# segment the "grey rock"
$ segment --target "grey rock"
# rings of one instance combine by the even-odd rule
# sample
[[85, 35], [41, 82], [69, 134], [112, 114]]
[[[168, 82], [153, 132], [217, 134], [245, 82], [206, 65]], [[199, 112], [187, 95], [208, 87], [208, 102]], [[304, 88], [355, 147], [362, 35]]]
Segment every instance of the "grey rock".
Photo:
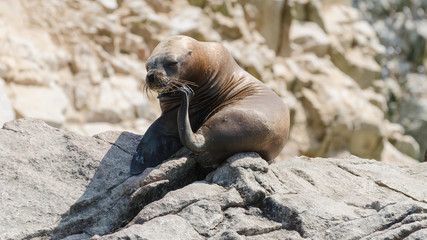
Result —
[[254, 205], [259, 202], [264, 198], [266, 194], [266, 190], [257, 182], [256, 177], [253, 173], [255, 172], [263, 172], [267, 171], [266, 162], [260, 158], [257, 154], [239, 154], [241, 155], [236, 155], [228, 159], [229, 165], [228, 164], [207, 176], [207, 181], [210, 182], [215, 183], [228, 188], [232, 187], [237, 189], [241, 195], [242, 195], [246, 205]]
[[147, 222], [143, 225], [135, 224], [129, 227], [119, 231], [113, 234], [100, 237], [95, 237], [91, 239], [105, 240], [122, 239], [129, 239], [160, 240], [171, 239], [184, 240], [193, 239], [191, 240], [203, 239], [192, 227], [187, 221], [180, 217], [176, 215], [168, 215], [159, 217]]
[[[427, 147], [427, 140], [425, 136], [427, 135], [427, 77], [425, 73], [420, 74], [407, 74], [405, 77], [406, 82], [405, 87], [410, 94], [406, 94], [400, 106], [399, 113], [399, 117], [398, 122], [400, 122], [407, 132], [409, 134], [414, 137], [417, 142], [424, 148]], [[424, 159], [421, 153], [418, 158], [421, 162]]]
[[[407, 134], [412, 135], [422, 148], [426, 146], [427, 142], [425, 136], [427, 127], [427, 114], [426, 110], [427, 98], [426, 92], [427, 84], [425, 73], [427, 68], [426, 62], [427, 56], [427, 22], [426, 17], [427, 1], [422, 0], [410, 1], [373, 1], [359, 0], [353, 2], [355, 7], [359, 9], [361, 14], [371, 23], [382, 45], [386, 46], [385, 59], [381, 60], [382, 68], [382, 78], [391, 78], [398, 83], [402, 93], [401, 96], [392, 94], [386, 95], [389, 108], [388, 117], [391, 121], [401, 124], [405, 129]], [[422, 154], [414, 157], [421, 161], [423, 160]]]
[[[5, 124], [0, 131], [0, 184], [1, 188], [0, 201], [0, 239], [19, 239], [25, 236], [35, 236], [42, 235], [51, 229], [60, 221], [61, 217], [69, 208], [84, 192], [95, 173], [100, 161], [112, 145], [91, 137], [86, 137], [56, 129], [39, 120], [31, 119], [20, 119]], [[105, 174], [118, 182], [117, 175], [121, 170], [114, 166], [108, 166], [109, 170]]]
[[[83, 232], [90, 235], [102, 235], [107, 234], [114, 230], [119, 228], [132, 220], [142, 207], [152, 202], [161, 198], [170, 191], [196, 180], [195, 165], [195, 161], [185, 157], [177, 158], [173, 158], [158, 167], [146, 169], [143, 173], [137, 176], [131, 176], [129, 172], [129, 167], [133, 152], [127, 152], [131, 149], [135, 149], [141, 137], [123, 131], [112, 145], [110, 149], [103, 158], [93, 178], [86, 191], [78, 201], [70, 207], [70, 211], [63, 217], [61, 221], [52, 232], [51, 238], [55, 239], [59, 239], [69, 235]], [[115, 133], [111, 132], [95, 136], [100, 139], [108, 139]], [[113, 165], [121, 170], [111, 174], [109, 169], [114, 169]], [[155, 216], [162, 216], [162, 214], [156, 215]], [[113, 174], [117, 176], [108, 176]], [[161, 206], [158, 210], [162, 210]]]
[[183, 149], [157, 167], [148, 169], [138, 176], [129, 176], [129, 164], [133, 151], [142, 136], [126, 132], [107, 132], [91, 137], [85, 137], [53, 128], [39, 120], [21, 119], [6, 124], [0, 131], [1, 212], [0, 219], [0, 239], [38, 239], [42, 238], [76, 240], [81, 239], [307, 239], [424, 239], [427, 233], [427, 192], [425, 185], [427, 178], [427, 163], [412, 165], [398, 165], [352, 157], [342, 159], [297, 157], [290, 160], [269, 164], [254, 153], [243, 153], [232, 156], [205, 177], [196, 165], [197, 157]]
[[297, 240], [304, 239], [295, 231], [290, 231], [285, 229], [281, 229], [279, 230], [263, 234], [256, 235], [250, 236], [246, 236], [246, 240], [278, 240], [276, 239], [285, 240]]
[[213, 184], [209, 184], [205, 182], [196, 182], [175, 191], [170, 192], [161, 199], [149, 204], [142, 209], [130, 224], [142, 224], [145, 222], [154, 218], [168, 214], [174, 214], [179, 212], [190, 205], [199, 201], [209, 199], [210, 201], [215, 203], [223, 208], [228, 208], [226, 207], [243, 205], [243, 201], [234, 189], [227, 190], [219, 185]]
[[163, 197], [166, 193], [196, 180], [195, 161], [185, 157], [172, 159], [158, 167], [147, 169], [142, 175], [131, 177], [129, 171], [129, 164], [141, 136], [126, 132], [106, 132], [91, 138], [53, 128], [40, 120], [28, 119], [20, 119], [5, 124], [0, 131], [0, 167], [1, 201], [0, 239], [16, 239], [48, 236], [53, 239], [80, 239], [98, 234], [107, 234], [130, 221], [144, 205]]
[[212, 240], [243, 240], [245, 239], [236, 232], [237, 231], [230, 230], [226, 230], [219, 233], [218, 234], [211, 238], [208, 239]]
[[224, 211], [225, 218], [223, 222], [216, 228], [226, 230], [233, 230], [241, 235], [254, 235], [266, 233], [281, 229], [283, 224], [270, 220], [263, 217], [261, 211], [257, 211], [253, 209], [247, 210], [243, 208], [230, 208]]
[[[427, 221], [425, 221], [427, 208], [423, 207], [420, 207], [415, 204], [402, 204], [398, 203], [387, 206], [380, 210], [375, 214], [369, 215], [368, 217], [347, 221], [349, 222], [342, 223], [335, 226], [318, 235], [319, 238], [334, 239], [398, 239], [405, 235], [422, 229], [426, 227]], [[418, 220], [414, 224], [414, 219]], [[418, 215], [424, 215], [422, 216], [416, 216]]]
[[10, 100], [7, 95], [5, 87], [5, 83], [3, 79], [1, 77], [1, 64], [0, 67], [0, 109], [1, 107], [2, 111], [0, 111], [0, 126], [4, 124], [6, 122], [15, 119], [15, 113], [13, 109], [12, 104]]
[[[211, 239], [355, 239], [361, 238], [372, 239], [380, 239], [385, 237], [396, 238], [403, 236], [416, 236], [424, 234], [421, 230], [427, 227], [425, 220], [427, 210], [426, 191], [421, 191], [423, 182], [427, 177], [426, 164], [411, 166], [386, 164], [371, 160], [366, 160], [354, 157], [344, 159], [298, 158], [268, 165], [255, 154], [239, 154], [232, 157], [222, 166], [207, 176], [206, 181], [194, 183], [170, 193], [164, 198], [146, 206], [139, 214], [136, 221], [129, 224], [128, 228], [137, 223], [145, 224], [144, 221], [152, 221], [154, 215], [149, 216], [152, 211], [160, 216], [177, 214], [188, 220], [201, 236]], [[212, 196], [217, 192], [223, 192], [221, 185], [225, 189], [235, 189], [242, 196], [244, 205], [236, 206], [220, 206], [212, 202]], [[256, 201], [247, 197], [255, 189], [261, 190], [266, 195]]]
[[210, 236], [212, 228], [222, 222], [224, 218], [221, 208], [219, 204], [214, 203], [204, 200], [197, 202], [192, 204], [184, 209], [178, 214], [187, 220], [200, 235], [206, 236]]
[[222, 222], [224, 218], [222, 210], [220, 205], [206, 200], [202, 200], [190, 205], [184, 209], [178, 214], [189, 222], [198, 233], [205, 236], [211, 236], [210, 232], [212, 228]]
[[418, 240], [427, 239], [427, 229], [425, 228], [423, 229], [422, 229], [411, 234], [404, 239], [406, 240]]

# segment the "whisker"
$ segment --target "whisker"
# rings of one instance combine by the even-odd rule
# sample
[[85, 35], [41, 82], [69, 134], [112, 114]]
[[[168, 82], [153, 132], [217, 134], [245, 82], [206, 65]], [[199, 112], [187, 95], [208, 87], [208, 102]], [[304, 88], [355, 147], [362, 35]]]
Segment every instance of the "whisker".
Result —
[[[173, 92], [182, 89], [182, 88], [191, 86], [194, 87], [198, 85], [194, 83], [194, 82], [183, 79], [177, 78], [165, 78], [164, 81], [159, 81], [158, 84], [158, 88], [162, 90], [156, 92], [160, 93], [164, 93]], [[144, 94], [150, 97], [150, 98], [153, 97], [154, 91], [148, 87], [150, 86], [144, 82], [143, 83], [143, 90]]]

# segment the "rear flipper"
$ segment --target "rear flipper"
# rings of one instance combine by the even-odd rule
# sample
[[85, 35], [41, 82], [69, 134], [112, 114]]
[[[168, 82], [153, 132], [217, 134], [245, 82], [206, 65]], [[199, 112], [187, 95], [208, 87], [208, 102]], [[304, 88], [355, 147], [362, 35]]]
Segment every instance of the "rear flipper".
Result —
[[[137, 175], [143, 172], [146, 168], [150, 167], [154, 167], [161, 163], [181, 148], [182, 146], [177, 131], [176, 133], [168, 131], [171, 129], [176, 129], [176, 115], [171, 120], [169, 114], [165, 114], [156, 120], [149, 128], [143, 138], [139, 144], [131, 162], [130, 169], [130, 173], [133, 175]], [[175, 125], [173, 128], [168, 128], [168, 126], [173, 126], [171, 125]]]

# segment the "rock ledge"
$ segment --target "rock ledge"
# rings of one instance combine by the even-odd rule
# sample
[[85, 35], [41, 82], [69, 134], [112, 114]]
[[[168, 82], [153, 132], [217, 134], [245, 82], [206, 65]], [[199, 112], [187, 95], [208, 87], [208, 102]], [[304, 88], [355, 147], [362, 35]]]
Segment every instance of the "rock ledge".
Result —
[[198, 169], [195, 157], [183, 150], [160, 166], [147, 170], [139, 176], [130, 176], [128, 168], [133, 150], [142, 136], [124, 132], [107, 132], [91, 137], [85, 137], [51, 127], [41, 121], [32, 119], [20, 119], [5, 124], [0, 131], [0, 181], [2, 192], [0, 196], [0, 239], [143, 239], [385, 239], [427, 239], [427, 233], [427, 163], [412, 165], [398, 165], [357, 158], [352, 156], [342, 159], [296, 157], [291, 160], [268, 164], [255, 153], [238, 154], [228, 159], [221, 167], [206, 175]]

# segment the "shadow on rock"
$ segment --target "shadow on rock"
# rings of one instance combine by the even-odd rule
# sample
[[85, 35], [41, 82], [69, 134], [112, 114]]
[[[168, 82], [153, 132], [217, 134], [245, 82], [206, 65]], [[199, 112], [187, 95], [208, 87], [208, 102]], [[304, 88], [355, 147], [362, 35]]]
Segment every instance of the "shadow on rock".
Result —
[[131, 176], [129, 168], [132, 156], [142, 136], [126, 132], [106, 132], [93, 136], [99, 140], [112, 144], [99, 164], [99, 166], [84, 193], [70, 208], [68, 212], [63, 215], [62, 219], [53, 231], [51, 237], [53, 239], [87, 239], [96, 234], [101, 235], [109, 233], [120, 228], [133, 219], [144, 206], [163, 197], [167, 192], [181, 187], [198, 179], [196, 162], [185, 149], [180, 150], [175, 156], [155, 168], [148, 168], [141, 175]]

